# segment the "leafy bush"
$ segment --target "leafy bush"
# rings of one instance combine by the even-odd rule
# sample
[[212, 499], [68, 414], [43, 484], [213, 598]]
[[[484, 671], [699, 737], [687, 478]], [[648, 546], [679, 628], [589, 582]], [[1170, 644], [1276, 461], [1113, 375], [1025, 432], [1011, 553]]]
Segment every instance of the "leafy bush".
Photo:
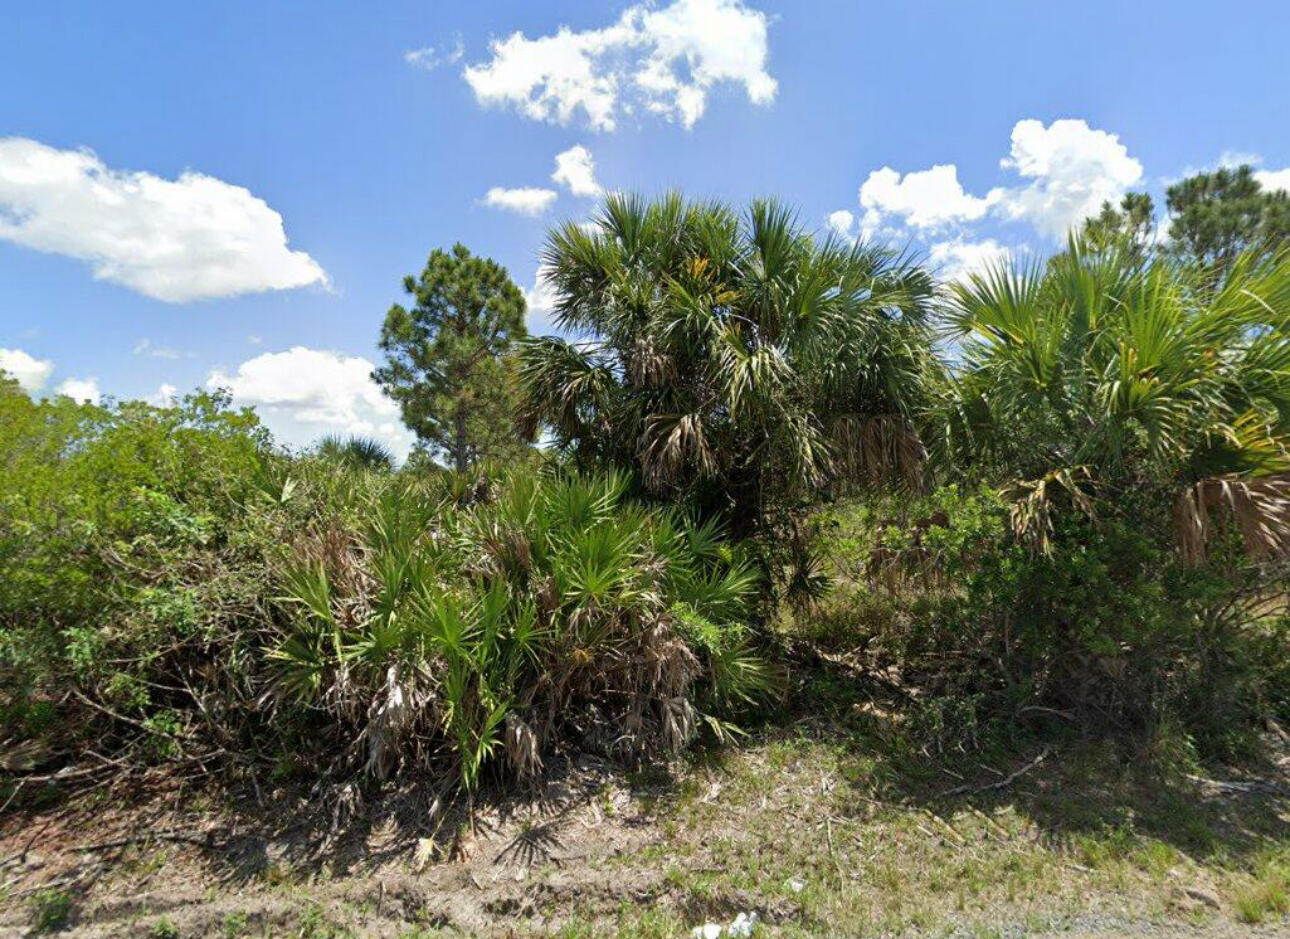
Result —
[[828, 639], [860, 644], [876, 666], [895, 669], [920, 703], [914, 715], [924, 733], [942, 743], [972, 738], [991, 723], [1012, 728], [1029, 718], [1059, 719], [1078, 727], [1154, 732], [1177, 730], [1210, 753], [1229, 753], [1248, 744], [1262, 717], [1290, 715], [1285, 697], [1290, 624], [1275, 612], [1283, 576], [1248, 560], [1233, 536], [1201, 567], [1182, 563], [1165, 531], [1154, 531], [1120, 517], [1089, 519], [1077, 513], [1057, 517], [1052, 553], [1036, 552], [1014, 535], [1010, 507], [996, 490], [947, 486], [916, 502], [838, 507], [819, 520], [823, 542], [830, 545], [837, 576], [850, 586], [825, 603], [821, 616]]
[[103, 704], [151, 714], [156, 692], [145, 680], [161, 663], [185, 655], [187, 649], [224, 643], [241, 617], [252, 618], [266, 582], [259, 544], [241, 517], [241, 507], [254, 493], [254, 480], [267, 457], [267, 439], [252, 414], [230, 410], [219, 396], [195, 395], [181, 407], [153, 408], [138, 402], [105, 407], [74, 403], [68, 397], [35, 403], [11, 383], [0, 387], [0, 580], [0, 721], [70, 733], [68, 722], [55, 720], [56, 704], [90, 687], [100, 690]]
[[5, 769], [47, 772], [76, 759], [75, 779], [167, 762], [206, 768], [260, 764], [325, 770], [338, 779], [415, 767], [454, 772], [467, 787], [505, 750], [515, 771], [530, 772], [561, 739], [623, 753], [684, 745], [703, 722], [724, 733], [720, 717], [771, 689], [775, 675], [748, 649], [745, 622], [756, 577], [713, 527], [629, 502], [621, 476], [597, 479], [516, 473], [511, 479], [367, 470], [368, 460], [278, 454], [251, 414], [231, 410], [222, 398], [199, 394], [170, 409], [135, 403], [97, 407], [61, 399], [36, 403], [11, 384], [0, 387], [0, 434], [4, 438], [0, 528], [0, 739], [7, 740]]
[[1285, 631], [1281, 619], [1290, 526], [1290, 256], [1252, 255], [1236, 259], [1218, 283], [1194, 268], [1106, 244], [1076, 240], [1044, 266], [1001, 266], [947, 287], [943, 313], [948, 332], [957, 340], [956, 361], [925, 422], [940, 476], [968, 486], [965, 497], [943, 489], [916, 524], [906, 511], [899, 525], [871, 525], [862, 582], [909, 599], [875, 634], [874, 649], [891, 656], [938, 700], [978, 701], [1007, 716], [1041, 713], [1063, 716], [1083, 727], [1177, 728], [1208, 746], [1229, 748], [1284, 696]]
[[535, 771], [552, 740], [568, 736], [608, 751], [676, 750], [691, 739], [703, 717], [720, 731], [723, 725], [705, 710], [757, 698], [771, 690], [774, 675], [747, 647], [743, 622], [756, 579], [710, 526], [689, 526], [676, 514], [643, 509], [624, 500], [625, 478], [548, 476], [505, 479], [478, 501], [462, 505], [449, 488], [398, 481], [372, 492], [360, 529], [320, 518], [292, 547], [287, 596], [298, 611], [275, 649], [274, 700], [324, 715], [319, 756], [384, 777], [403, 765], [449, 763], [467, 788], [476, 786], [482, 766], [502, 749], [516, 774]]

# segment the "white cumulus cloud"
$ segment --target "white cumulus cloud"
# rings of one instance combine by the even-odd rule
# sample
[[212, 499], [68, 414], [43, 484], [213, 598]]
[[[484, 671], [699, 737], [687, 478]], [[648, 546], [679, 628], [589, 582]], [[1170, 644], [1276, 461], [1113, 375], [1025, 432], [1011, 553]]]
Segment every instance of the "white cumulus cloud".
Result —
[[1259, 182], [1263, 189], [1271, 191], [1280, 190], [1290, 191], [1290, 168], [1273, 171], [1257, 171], [1253, 174], [1255, 179]]
[[555, 330], [553, 318], [556, 295], [555, 289], [548, 277], [548, 268], [541, 264], [535, 274], [533, 286], [529, 288], [521, 288], [526, 301], [526, 324], [530, 333], [534, 335], [549, 334]]
[[1006, 217], [1028, 221], [1043, 234], [1058, 239], [1099, 209], [1104, 201], [1118, 201], [1128, 189], [1140, 181], [1143, 174], [1142, 164], [1131, 156], [1115, 134], [1091, 128], [1084, 120], [1056, 120], [1047, 128], [1038, 120], [1020, 120], [1013, 129], [1010, 155], [1001, 161], [1001, 165], [1032, 181], [1027, 185], [1006, 190], [999, 204]]
[[959, 239], [933, 244], [929, 251], [929, 263], [943, 281], [951, 282], [964, 280], [973, 273], [982, 273], [1001, 263], [1009, 260], [1012, 251], [992, 239], [973, 242]]
[[767, 70], [769, 17], [739, 0], [676, 0], [662, 9], [643, 3], [628, 7], [615, 22], [602, 28], [576, 31], [562, 25], [555, 34], [530, 39], [520, 31], [490, 44], [491, 59], [467, 67], [462, 74], [481, 104], [513, 107], [528, 118], [568, 125], [579, 112], [591, 129], [614, 130], [619, 110], [630, 112], [638, 106], [689, 128], [704, 114], [710, 89], [724, 81], [742, 86], [751, 103], [769, 105], [778, 90], [776, 81]]
[[0, 348], [0, 370], [15, 379], [28, 394], [34, 394], [44, 387], [54, 369], [54, 363], [48, 360], [38, 359], [20, 349]]
[[297, 346], [283, 352], [267, 352], [242, 362], [232, 374], [217, 368], [209, 374], [206, 384], [210, 389], [227, 388], [236, 404], [254, 406], [262, 419], [279, 440], [304, 447], [327, 433], [359, 434], [380, 437], [402, 456], [411, 444], [411, 434], [400, 424], [398, 406], [384, 395], [371, 376], [374, 363], [363, 357]]
[[91, 404], [98, 404], [101, 398], [101, 393], [96, 376], [83, 379], [75, 378], [68, 378], [58, 385], [56, 389], [57, 394], [66, 396], [78, 402], [87, 402]]
[[839, 235], [849, 237], [856, 218], [853, 213], [845, 209], [841, 209], [830, 213], [827, 218], [828, 224], [831, 230]]
[[176, 403], [178, 396], [178, 388], [172, 384], [164, 383], [159, 386], [156, 392], [146, 398], [146, 401], [156, 407], [166, 407]]
[[491, 187], [482, 200], [485, 205], [530, 216], [540, 214], [546, 210], [557, 197], [556, 191], [538, 187], [507, 188], [501, 187]]
[[888, 166], [872, 172], [860, 188], [859, 201], [864, 211], [860, 225], [866, 235], [882, 230], [899, 234], [899, 225], [926, 234], [955, 230], [992, 218], [1025, 223], [1047, 238], [1058, 239], [1100, 209], [1104, 201], [1116, 202], [1143, 177], [1143, 168], [1114, 134], [1090, 127], [1084, 120], [1060, 119], [1046, 126], [1036, 119], [1019, 120], [1012, 130], [1010, 153], [1000, 161], [1001, 167], [1020, 178], [1013, 184], [992, 188], [983, 195], [970, 194], [960, 182], [956, 164], [939, 164], [925, 170], [902, 173]]
[[246, 189], [190, 170], [171, 181], [148, 173], [110, 169], [89, 150], [60, 150], [24, 137], [0, 138], [0, 238], [36, 250], [73, 257], [90, 263], [96, 278], [117, 283], [160, 301], [180, 302], [326, 283], [325, 272], [306, 252], [289, 249], [281, 215]]
[[984, 216], [994, 196], [979, 198], [966, 193], [958, 179], [956, 165], [935, 165], [931, 169], [902, 174], [889, 167], [873, 171], [859, 189], [859, 203], [866, 211], [865, 227], [875, 227], [880, 218], [896, 216], [905, 223], [916, 228], [937, 229], [948, 224], [974, 221]]
[[584, 197], [594, 197], [601, 194], [602, 188], [595, 178], [595, 166], [591, 153], [585, 146], [576, 145], [556, 155], [556, 168], [551, 177], [553, 181], [568, 188], [573, 195]]

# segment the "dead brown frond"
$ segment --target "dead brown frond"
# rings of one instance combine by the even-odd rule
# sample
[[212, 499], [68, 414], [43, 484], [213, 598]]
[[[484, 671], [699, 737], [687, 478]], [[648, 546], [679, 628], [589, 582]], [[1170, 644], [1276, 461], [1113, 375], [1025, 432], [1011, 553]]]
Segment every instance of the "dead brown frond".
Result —
[[1278, 474], [1261, 477], [1220, 476], [1202, 480], [1184, 490], [1175, 502], [1174, 514], [1179, 552], [1187, 564], [1202, 563], [1207, 555], [1207, 544], [1214, 510], [1225, 508], [1238, 527], [1245, 552], [1250, 558], [1265, 559], [1290, 555], [1290, 474]]
[[318, 566], [323, 569], [336, 597], [351, 598], [348, 602], [338, 603], [335, 612], [338, 623], [349, 624], [361, 621], [367, 613], [360, 598], [366, 597], [373, 583], [365, 563], [363, 543], [357, 534], [342, 527], [336, 519], [318, 529], [312, 528], [295, 538], [290, 545], [290, 553], [294, 562], [304, 566]]
[[532, 566], [532, 546], [526, 534], [521, 530], [490, 520], [480, 525], [478, 537], [481, 553], [478, 574], [501, 577], [509, 574], [527, 576]]
[[409, 757], [416, 759], [419, 754], [419, 747], [412, 745], [410, 740], [417, 725], [432, 711], [434, 695], [426, 687], [415, 672], [403, 669], [397, 663], [389, 666], [383, 686], [373, 700], [369, 710], [369, 720], [359, 735], [358, 742], [366, 746], [367, 756], [365, 771], [377, 779], [386, 779], [395, 771], [403, 760]]
[[1071, 506], [1091, 519], [1097, 518], [1093, 502], [1085, 487], [1093, 480], [1089, 467], [1077, 466], [1054, 470], [1035, 480], [1018, 480], [1003, 490], [1002, 496], [1010, 505], [1010, 518], [1014, 535], [1035, 553], [1049, 555], [1052, 551], [1053, 517], [1058, 504], [1055, 498], [1064, 492]]
[[892, 482], [920, 492], [925, 482], [926, 451], [913, 425], [901, 415], [890, 414], [871, 417], [852, 415], [841, 416], [834, 423], [832, 433], [835, 452], [835, 464], [841, 477], [846, 480], [871, 485]]
[[679, 696], [663, 700], [661, 728], [663, 744], [667, 751], [675, 753], [684, 748], [693, 738], [698, 726], [698, 713], [686, 696]]
[[633, 385], [641, 387], [658, 387], [675, 380], [676, 374], [675, 364], [673, 358], [660, 349], [652, 336], [643, 335], [633, 341], [627, 361], [628, 376]]
[[716, 457], [708, 442], [702, 416], [698, 413], [653, 415], [648, 419], [641, 441], [641, 457], [648, 485], [655, 490], [662, 488], [678, 477], [683, 467], [689, 463], [698, 469], [702, 475], [708, 475], [716, 471]]
[[507, 716], [505, 732], [505, 749], [509, 763], [517, 776], [522, 778], [534, 776], [542, 767], [541, 748], [537, 734], [517, 713], [513, 712]]

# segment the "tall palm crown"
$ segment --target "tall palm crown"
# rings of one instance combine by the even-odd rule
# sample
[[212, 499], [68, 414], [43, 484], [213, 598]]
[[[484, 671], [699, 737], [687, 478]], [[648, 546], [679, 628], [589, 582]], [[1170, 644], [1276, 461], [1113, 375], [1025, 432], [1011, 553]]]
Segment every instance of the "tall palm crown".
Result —
[[652, 492], [692, 495], [698, 502], [733, 510], [737, 523], [760, 518], [768, 498], [798, 495], [843, 473], [917, 472], [921, 451], [910, 424], [930, 359], [925, 319], [933, 284], [924, 272], [884, 250], [828, 239], [818, 243], [779, 203], [755, 201], [742, 217], [721, 204], [686, 202], [676, 194], [648, 203], [638, 197], [617, 195], [608, 198], [594, 226], [566, 225], [550, 234], [543, 259], [554, 292], [557, 324], [583, 341], [547, 337], [526, 343], [520, 356], [525, 419], [549, 427], [557, 443], [585, 463], [629, 467]]
[[1022, 492], [1041, 493], [1046, 479], [1071, 491], [1083, 485], [1124, 493], [1153, 491], [1179, 496], [1185, 543], [1204, 535], [1206, 509], [1224, 501], [1237, 511], [1250, 545], [1266, 549], [1285, 547], [1287, 510], [1280, 481], [1290, 466], [1290, 256], [1238, 258], [1220, 285], [1212, 285], [1197, 269], [1162, 258], [1145, 261], [1131, 252], [1098, 249], [1078, 239], [1044, 267], [999, 266], [951, 287], [944, 314], [950, 332], [959, 342], [960, 363], [942, 404], [943, 431], [934, 444], [948, 463], [973, 468], [984, 477], [1010, 476], [1023, 481]]

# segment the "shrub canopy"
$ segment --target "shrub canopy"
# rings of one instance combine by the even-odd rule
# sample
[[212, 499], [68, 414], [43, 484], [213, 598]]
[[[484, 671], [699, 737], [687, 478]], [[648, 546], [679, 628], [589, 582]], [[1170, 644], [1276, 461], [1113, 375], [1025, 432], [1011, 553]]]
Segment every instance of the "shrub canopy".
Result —
[[1224, 501], [1237, 511], [1252, 552], [1282, 550], [1288, 537], [1284, 474], [1290, 467], [1290, 257], [1243, 256], [1216, 288], [1199, 270], [1164, 259], [1143, 262], [1133, 251], [1098, 250], [1076, 240], [1045, 267], [997, 267], [951, 287], [944, 314], [960, 358], [940, 406], [942, 430], [935, 444], [946, 466], [981, 478], [1016, 482], [1017, 521], [1026, 532], [1043, 542], [1050, 496], [1060, 493], [1088, 512], [1097, 498], [1123, 502], [1131, 491], [1158, 493], [1165, 511], [1179, 498], [1180, 537], [1188, 551], [1198, 551], [1207, 526], [1207, 510]]

